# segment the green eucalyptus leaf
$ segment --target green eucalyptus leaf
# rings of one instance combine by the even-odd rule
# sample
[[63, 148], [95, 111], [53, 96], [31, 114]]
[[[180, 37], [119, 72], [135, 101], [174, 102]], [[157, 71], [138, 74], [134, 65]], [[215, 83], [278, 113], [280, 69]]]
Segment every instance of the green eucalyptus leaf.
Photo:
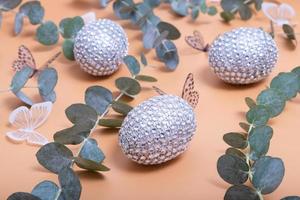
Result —
[[252, 99], [250, 97], [246, 97], [245, 100], [245, 101], [247, 105], [250, 109], [256, 106], [256, 102]]
[[39, 91], [42, 96], [45, 96], [51, 93], [54, 89], [56, 85], [58, 80], [58, 76], [57, 72], [54, 68], [48, 67], [46, 69], [42, 70], [39, 74], [38, 79], [38, 83]]
[[300, 76], [300, 66], [296, 67], [292, 70], [292, 72], [298, 74], [296, 75]]
[[268, 152], [271, 138], [272, 138], [273, 132], [272, 128], [268, 126], [259, 126], [252, 129], [249, 135], [248, 142], [249, 140], [250, 152], [250, 156], [252, 160], [256, 160], [263, 156]]
[[21, 192], [17, 192], [15, 193], [14, 193], [7, 198], [7, 200], [43, 200], [41, 199], [40, 198], [33, 195], [29, 193]]
[[0, 10], [3, 11], [7, 11], [11, 10], [15, 8], [21, 4], [22, 0], [0, 0]]
[[14, 24], [14, 31], [15, 35], [19, 35], [21, 32], [23, 28], [24, 20], [24, 14], [22, 13], [17, 13], [15, 17]]
[[230, 147], [230, 148], [227, 149], [225, 153], [226, 155], [230, 155], [239, 157], [243, 159], [244, 160], [246, 160], [246, 155], [241, 151], [235, 148]]
[[125, 116], [134, 108], [129, 105], [120, 101], [113, 101], [112, 104], [112, 109], [116, 112], [121, 114]]
[[87, 138], [80, 152], [79, 156], [84, 159], [93, 161], [97, 163], [102, 163], [105, 158], [105, 156], [101, 149], [98, 146], [98, 144], [96, 140], [91, 138]]
[[72, 151], [62, 144], [55, 142], [51, 142], [41, 147], [37, 153], [36, 154], [37, 159], [40, 164], [44, 167], [50, 171], [54, 173], [59, 173], [63, 168], [68, 167], [72, 163], [73, 155]]
[[98, 115], [100, 115], [104, 114], [104, 113], [113, 100], [112, 92], [109, 90], [101, 86], [92, 86], [88, 88], [85, 93], [85, 103], [97, 111]]
[[102, 8], [103, 8], [107, 7], [108, 3], [110, 0], [99, 0], [99, 3]]
[[148, 64], [147, 58], [146, 57], [144, 53], [141, 53], [140, 58], [141, 63], [145, 66], [149, 65]]
[[49, 46], [49, 45], [53, 45], [57, 43], [59, 38], [58, 28], [55, 23], [52, 22], [52, 21], [48, 21], [43, 23], [38, 27], [36, 34], [37, 39], [41, 44]]
[[235, 18], [234, 14], [230, 13], [232, 12], [226, 12], [224, 11], [220, 13], [221, 18], [226, 22], [229, 22]]
[[123, 120], [124, 119], [102, 119], [100, 120], [99, 121], [99, 125], [104, 127], [111, 128], [120, 128], [122, 126]]
[[241, 128], [247, 132], [249, 131], [250, 127], [250, 125], [244, 122], [240, 122], [239, 125]]
[[140, 73], [140, 64], [138, 60], [134, 57], [134, 56], [128, 55], [124, 57], [123, 60], [130, 72], [132, 76], [134, 76]]
[[134, 14], [135, 10], [135, 5], [133, 1], [131, 0], [115, 0], [113, 4], [113, 9], [116, 16], [122, 19], [131, 19]]
[[165, 22], [162, 21], [157, 24], [157, 27], [160, 33], [164, 33], [162, 32], [167, 31], [168, 33], [166, 39], [173, 40], [179, 39], [181, 35], [180, 31], [174, 26], [172, 24]]
[[141, 90], [141, 86], [140, 86], [139, 82], [134, 79], [127, 77], [121, 77], [117, 79], [116, 79], [115, 83], [117, 88], [122, 92], [127, 95], [129, 96], [133, 96], [139, 94]]
[[235, 186], [231, 186], [226, 192], [225, 197], [224, 195], [224, 200], [260, 200], [260, 198], [256, 191], [253, 189], [247, 186], [243, 185], [233, 185]]
[[215, 6], [211, 6], [207, 8], [207, 14], [211, 16], [213, 16], [217, 14], [217, 12], [218, 12], [216, 7]]
[[262, 6], [263, 0], [254, 0], [255, 8], [257, 11], [261, 10]]
[[286, 197], [281, 199], [282, 200], [300, 200], [300, 197], [298, 196], [290, 196]]
[[220, 176], [223, 180], [231, 184], [238, 185], [245, 183], [248, 179], [248, 174], [249, 168], [245, 160], [239, 157], [227, 154], [222, 156], [218, 159], [217, 165], [217, 169]]
[[66, 109], [65, 112], [66, 115], [69, 120], [74, 124], [78, 124], [82, 126], [82, 127], [86, 127], [88, 129], [92, 129], [97, 121], [98, 115], [96, 111], [94, 109], [87, 105], [78, 103], [79, 104], [73, 104]]
[[32, 75], [33, 73], [33, 69], [27, 66], [21, 69], [21, 70], [16, 72], [11, 82], [11, 83], [10, 87], [12, 92], [15, 93], [19, 92], [25, 85]]
[[66, 58], [72, 61], [75, 60], [74, 54], [73, 49], [74, 51], [74, 41], [70, 39], [66, 39], [63, 43], [62, 50], [63, 48], [63, 53]]
[[59, 181], [62, 189], [61, 195], [63, 198], [61, 199], [70, 200], [79, 200], [81, 195], [81, 189], [82, 189], [79, 178], [78, 177], [72, 169], [68, 167], [65, 167], [65, 168], [61, 170], [58, 176]]
[[109, 171], [110, 169], [104, 165], [100, 163], [95, 162], [91, 160], [87, 160], [80, 157], [76, 157], [75, 160], [76, 165], [81, 168], [84, 169], [92, 171]]
[[198, 18], [200, 11], [198, 7], [193, 7], [191, 12], [191, 16], [193, 20], [196, 20]]
[[279, 115], [283, 110], [285, 106], [285, 102], [284, 97], [275, 89], [269, 88], [267, 89], [262, 91], [258, 96], [256, 100], [258, 105], [260, 105], [265, 106], [268, 111], [269, 111], [270, 117], [275, 117]]
[[32, 25], [36, 25], [42, 23], [44, 17], [45, 11], [40, 2], [41, 1], [30, 1], [26, 2], [20, 7], [19, 12], [22, 13], [29, 18], [29, 20]]
[[178, 0], [174, 1], [171, 1], [171, 7], [173, 11], [177, 14], [181, 16], [186, 16], [188, 15], [188, 11], [189, 5], [187, 1], [183, 0]]
[[145, 29], [143, 37], [143, 42], [144, 48], [148, 49], [152, 49], [155, 45], [155, 42], [156, 44], [158, 37], [159, 39], [160, 34], [156, 27], [157, 26], [155, 26], [151, 24], [148, 25], [145, 25], [145, 26], [144, 30]]
[[31, 193], [33, 195], [38, 197], [42, 200], [52, 200], [56, 198], [57, 194], [58, 193], [60, 188], [53, 182], [51, 181], [46, 181], [48, 180], [44, 181], [43, 181], [34, 187]]
[[231, 133], [228, 133], [223, 136], [223, 140], [229, 145], [235, 148], [244, 149], [248, 146], [247, 137], [245, 134], [241, 133], [229, 132]]
[[247, 5], [244, 4], [240, 6], [239, 10], [239, 14], [242, 20], [249, 20], [252, 16], [252, 12], [248, 5]]
[[283, 179], [285, 170], [284, 165], [282, 160], [278, 158], [274, 158], [267, 156], [261, 158], [254, 163], [252, 171], [253, 171], [253, 175], [252, 182], [253, 186], [263, 194], [269, 194], [276, 190], [278, 186], [279, 186]]
[[161, 0], [145, 0], [143, 1], [149, 5], [149, 6], [153, 8], [157, 7], [161, 4]]
[[247, 120], [249, 123], [254, 125], [257, 126], [265, 125], [268, 121], [270, 118], [270, 114], [265, 106], [259, 105], [255, 107], [250, 109], [247, 113], [246, 116]]
[[236, 13], [240, 8], [240, 7], [244, 5], [244, 0], [221, 0], [221, 6], [225, 12], [230, 13]]
[[70, 128], [69, 128], [56, 132], [53, 137], [55, 142], [57, 142], [61, 144], [65, 144], [76, 145], [82, 143], [90, 134], [90, 129], [84, 126], [86, 125], [75, 124], [75, 125]]
[[156, 54], [161, 61], [165, 63], [166, 67], [170, 70], [175, 70], [177, 67], [179, 63], [179, 58], [176, 46], [175, 45], [172, 41], [168, 40], [163, 40], [156, 48]]
[[33, 104], [33, 103], [31, 99], [25, 94], [21, 91], [19, 91], [13, 94], [17, 95], [15, 96], [17, 97], [23, 102], [26, 104], [30, 105], [31, 107]]
[[77, 16], [73, 18], [66, 18], [61, 21], [59, 25], [59, 28], [62, 34], [62, 35], [65, 39], [74, 38], [75, 38], [77, 34], [81, 29], [84, 25], [84, 21], [83, 21], [82, 17]]
[[277, 90], [284, 96], [286, 100], [290, 100], [292, 98], [296, 96], [300, 88], [299, 87], [300, 80], [297, 74], [290, 72], [286, 73], [281, 73], [277, 76], [271, 81], [270, 88], [276, 89]]
[[151, 76], [145, 75], [137, 75], [135, 78], [136, 80], [148, 82], [157, 82], [157, 79]]
[[286, 35], [286, 37], [290, 40], [296, 40], [295, 32], [293, 28], [293, 27], [288, 24], [284, 24], [282, 27], [283, 30]]

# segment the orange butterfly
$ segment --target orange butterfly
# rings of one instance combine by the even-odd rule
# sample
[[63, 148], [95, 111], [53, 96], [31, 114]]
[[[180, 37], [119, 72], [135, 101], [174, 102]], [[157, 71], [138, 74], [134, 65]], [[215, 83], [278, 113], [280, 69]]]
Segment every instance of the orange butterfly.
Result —
[[182, 94], [182, 98], [185, 99], [194, 109], [197, 105], [199, 100], [199, 92], [194, 89], [194, 81], [193, 74], [191, 73], [189, 73], [186, 79], [183, 89]]

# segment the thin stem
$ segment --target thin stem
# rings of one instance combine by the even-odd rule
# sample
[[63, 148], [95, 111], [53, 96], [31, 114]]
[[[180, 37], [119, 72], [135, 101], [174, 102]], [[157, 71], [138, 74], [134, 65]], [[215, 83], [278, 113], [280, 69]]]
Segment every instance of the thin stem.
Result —
[[54, 200], [58, 200], [62, 191], [60, 187], [59, 189], [54, 199]]

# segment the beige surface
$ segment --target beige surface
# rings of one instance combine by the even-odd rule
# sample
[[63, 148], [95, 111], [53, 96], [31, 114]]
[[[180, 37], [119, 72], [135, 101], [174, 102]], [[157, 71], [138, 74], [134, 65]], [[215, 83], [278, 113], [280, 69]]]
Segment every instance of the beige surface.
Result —
[[[105, 163], [112, 170], [102, 175], [78, 171], [83, 186], [82, 199], [92, 200], [97, 199], [107, 200], [126, 199], [136, 200], [143, 199], [148, 200], [183, 199], [192, 200], [201, 199], [205, 200], [222, 199], [227, 185], [219, 177], [216, 171], [216, 160], [225, 150], [226, 146], [222, 140], [222, 135], [227, 132], [239, 129], [237, 123], [244, 120], [244, 113], [247, 109], [243, 101], [246, 96], [255, 97], [268, 83], [270, 79], [255, 85], [243, 87], [235, 87], [220, 82], [209, 69], [206, 55], [197, 52], [187, 46], [183, 37], [176, 42], [180, 55], [180, 67], [174, 72], [167, 72], [155, 58], [152, 50], [147, 55], [150, 63], [157, 68], [147, 68], [143, 73], [155, 76], [159, 79], [157, 86], [173, 94], [180, 94], [185, 77], [188, 72], [194, 72], [196, 85], [200, 92], [200, 102], [196, 110], [198, 123], [197, 132], [187, 152], [179, 158], [164, 165], [153, 167], [140, 166], [129, 161], [122, 153], [117, 144], [117, 132], [98, 129], [92, 136], [99, 142], [107, 157]], [[11, 111], [21, 104], [12, 94], [0, 94], [0, 167], [0, 199], [4, 199], [14, 191], [30, 191], [32, 187], [42, 180], [47, 179], [57, 181], [57, 177], [42, 168], [37, 162], [35, 155], [38, 148], [24, 144], [14, 144], [7, 140], [4, 133], [12, 129], [8, 123], [8, 116]], [[300, 195], [299, 184], [300, 175], [299, 142], [300, 138], [299, 127], [300, 99], [298, 98], [288, 103], [284, 113], [278, 118], [270, 121], [275, 131], [270, 150], [271, 155], [280, 157], [285, 161], [286, 173], [283, 183], [275, 192], [266, 198], [274, 200], [287, 195]], [[59, 74], [59, 81], [56, 89], [58, 97], [49, 120], [38, 130], [50, 139], [55, 131], [71, 126], [63, 112], [66, 107], [73, 103], [82, 102], [85, 89], [89, 86], [99, 84], [115, 90], [113, 83], [118, 76], [129, 75], [125, 67], [109, 78], [94, 78], [81, 71], [77, 65], [61, 57], [55, 64]], [[23, 44], [31, 48], [38, 63], [42, 64], [48, 58], [59, 50], [60, 46], [44, 47], [33, 40], [35, 27], [25, 24], [23, 33], [18, 37], [12, 36], [13, 14], [7, 13], [4, 17], [3, 27], [0, 32], [0, 89], [8, 87], [13, 72], [10, 67], [12, 62], [16, 57], [18, 45]], [[57, 1], [41, 0], [46, 10], [46, 18], [57, 22], [64, 17], [80, 15], [90, 10], [96, 11], [98, 17], [114, 19], [123, 26], [129, 36], [131, 54], [136, 55], [142, 50], [141, 33], [127, 21], [118, 20], [113, 14], [111, 5], [104, 10], [98, 8], [97, 0], [63, 0]], [[163, 6], [155, 11], [163, 20], [174, 23], [181, 31], [183, 36], [191, 34], [194, 29], [200, 30], [204, 35], [207, 41], [211, 41], [219, 34], [235, 27], [244, 26], [268, 27], [269, 22], [260, 13], [247, 23], [237, 20], [229, 25], [224, 24], [220, 21], [219, 16], [211, 17], [201, 15], [195, 23], [188, 18], [178, 18], [170, 12], [168, 6]], [[280, 71], [287, 71], [300, 64], [300, 47], [294, 50], [278, 35], [276, 41], [280, 50], [280, 57], [277, 67], [271, 76], [275, 76]], [[143, 100], [156, 94], [148, 88], [152, 85], [144, 84], [145, 89], [131, 105], [136, 105]], [[289, 2], [299, 11], [300, 5], [296, 0], [284, 1]], [[296, 19], [299, 23], [300, 15]], [[26, 89], [30, 93], [33, 89]]]

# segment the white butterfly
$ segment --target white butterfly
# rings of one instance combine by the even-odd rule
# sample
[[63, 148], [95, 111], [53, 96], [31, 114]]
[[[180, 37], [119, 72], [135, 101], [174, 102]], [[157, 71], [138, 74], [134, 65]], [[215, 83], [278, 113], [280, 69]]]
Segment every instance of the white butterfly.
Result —
[[296, 13], [292, 6], [288, 4], [283, 3], [279, 5], [274, 3], [263, 3], [262, 6], [263, 13], [273, 22], [279, 26], [281, 26], [285, 24], [290, 24], [290, 22], [292, 19], [296, 14]]
[[89, 11], [91, 12], [88, 12], [84, 14], [81, 16], [84, 22], [84, 24], [87, 24], [91, 22], [96, 21], [96, 16], [95, 12]]
[[13, 111], [12, 112], [9, 117], [9, 122], [19, 130], [8, 132], [6, 133], [7, 137], [8, 137], [13, 140], [19, 142], [27, 140], [28, 144], [43, 145], [48, 143], [48, 142], [47, 138], [43, 136], [35, 130], [37, 128], [43, 124], [45, 122], [49, 115], [52, 109], [52, 103], [50, 102], [45, 102], [41, 103], [35, 104], [29, 109], [24, 106], [22, 106], [18, 108]]

